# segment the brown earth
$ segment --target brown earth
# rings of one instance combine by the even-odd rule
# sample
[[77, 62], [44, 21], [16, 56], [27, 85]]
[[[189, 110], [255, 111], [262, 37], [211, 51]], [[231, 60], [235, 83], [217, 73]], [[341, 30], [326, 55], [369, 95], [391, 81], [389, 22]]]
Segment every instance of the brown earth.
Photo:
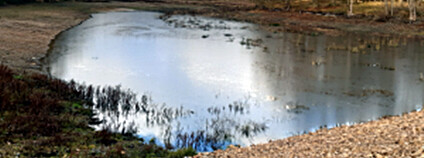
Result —
[[70, 3], [42, 4], [34, 4], [18, 6], [0, 7], [0, 62], [19, 71], [41, 72], [40, 68], [41, 64], [40, 60], [45, 56], [49, 48], [49, 44], [57, 34], [66, 29], [76, 25], [89, 17], [91, 13], [120, 9], [125, 8], [157, 11], [161, 11], [170, 14], [194, 14], [257, 23], [265, 29], [271, 32], [279, 31], [294, 32], [312, 35], [317, 35], [323, 33], [329, 35], [342, 35], [346, 33], [363, 33], [381, 36], [396, 36], [421, 38], [424, 33], [424, 26], [419, 22], [412, 24], [407, 24], [402, 21], [378, 22], [368, 17], [358, 17], [348, 18], [344, 16], [332, 16], [318, 15], [311, 13], [302, 13], [298, 11], [275, 11], [256, 9], [255, 4], [247, 0], [232, 1], [226, 0], [211, 0], [207, 1], [191, 0], [167, 0], [156, 2], [138, 2], [128, 3], [120, 2], [98, 3]]
[[409, 113], [401, 116], [389, 117], [366, 123], [349, 126], [343, 126], [330, 129], [322, 129], [315, 132], [297, 136], [290, 137], [286, 139], [274, 141], [265, 144], [255, 145], [243, 148], [239, 148], [232, 146], [224, 151], [220, 150], [210, 153], [200, 153], [197, 157], [248, 157], [302, 157], [371, 157], [375, 158], [392, 157], [424, 157], [424, 111]]
[[[19, 70], [35, 70], [39, 69], [38, 59], [44, 56], [49, 48], [50, 41], [60, 32], [79, 23], [89, 16], [69, 11], [62, 11], [30, 10], [24, 12], [26, 13], [18, 13], [18, 15], [11, 15], [11, 17], [4, 17], [5, 13], [3, 7], [0, 11], [3, 14], [0, 14], [0, 51], [1, 63]], [[7, 12], [12, 12], [11, 10], [15, 9], [19, 10], [19, 7], [9, 7]], [[28, 14], [28, 16], [19, 16], [24, 14]]]
[[[263, 28], [272, 32], [277, 31], [293, 32], [305, 34], [316, 35], [322, 33], [328, 35], [342, 35], [346, 33], [359, 33], [377, 36], [400, 36], [414, 38], [422, 38], [424, 35], [424, 25], [422, 17], [418, 17], [417, 22], [411, 23], [404, 17], [395, 16], [393, 17], [387, 17], [378, 13], [369, 14], [362, 9], [370, 6], [360, 5], [355, 16], [349, 17], [339, 11], [333, 13], [338, 8], [330, 9], [326, 8], [316, 9], [294, 9], [287, 11], [280, 9], [257, 9], [251, 1], [241, 0], [237, 1], [217, 0], [206, 1], [190, 0], [183, 1], [179, 0], [171, 0], [170, 2], [177, 4], [192, 5], [208, 6], [210, 7], [194, 10], [178, 10], [170, 12], [172, 13], [189, 13], [221, 18], [255, 23], [260, 24]], [[377, 8], [385, 8], [382, 6], [373, 6]], [[419, 10], [424, 8], [420, 7]]]
[[[68, 3], [46, 4], [32, 4], [17, 6], [12, 6], [0, 7], [0, 63], [10, 67], [19, 72], [41, 72], [41, 60], [47, 53], [51, 42], [59, 33], [80, 23], [90, 17], [92, 13], [108, 11], [124, 11], [128, 8], [165, 11], [168, 9], [174, 10], [184, 8], [184, 5], [167, 5], [143, 3], [144, 2], [134, 3], [111, 2], [109, 3]], [[197, 7], [192, 6], [192, 9]]]

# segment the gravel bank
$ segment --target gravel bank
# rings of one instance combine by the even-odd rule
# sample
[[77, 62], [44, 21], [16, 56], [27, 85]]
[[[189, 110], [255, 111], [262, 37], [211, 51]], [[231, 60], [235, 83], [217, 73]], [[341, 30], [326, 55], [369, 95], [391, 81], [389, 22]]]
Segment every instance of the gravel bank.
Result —
[[420, 111], [398, 116], [388, 117], [366, 123], [349, 126], [342, 126], [330, 129], [322, 129], [315, 132], [297, 136], [290, 137], [286, 139], [274, 141], [265, 144], [255, 145], [243, 148], [231, 147], [224, 151], [220, 150], [210, 153], [202, 153], [195, 157], [288, 157], [372, 157], [376, 158], [391, 157], [424, 157], [424, 112]]

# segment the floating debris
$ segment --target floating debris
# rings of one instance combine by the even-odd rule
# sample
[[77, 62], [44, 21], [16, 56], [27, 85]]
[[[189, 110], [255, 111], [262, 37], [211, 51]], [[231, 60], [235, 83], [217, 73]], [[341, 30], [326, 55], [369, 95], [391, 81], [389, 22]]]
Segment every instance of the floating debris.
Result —
[[318, 57], [315, 59], [312, 59], [314, 60], [310, 63], [314, 66], [317, 66], [322, 65], [326, 63], [326, 60], [322, 57]]
[[209, 37], [209, 35], [202, 35], [202, 39], [203, 37], [204, 39]]
[[307, 49], [301, 48], [301, 51], [303, 52], [312, 53], [316, 51], [313, 49]]
[[381, 49], [380, 45], [376, 45], [375, 48], [375, 50], [379, 51]]
[[244, 30], [250, 28], [248, 26], [244, 26], [240, 28], [240, 29]]
[[263, 41], [262, 39], [254, 39], [246, 38], [242, 38], [242, 41], [240, 43], [241, 45], [245, 45], [247, 47], [251, 47], [251, 46], [255, 47], [262, 46], [260, 45], [264, 42]]
[[209, 20], [203, 20], [199, 19], [196, 17], [185, 17], [175, 16], [175, 18], [174, 18], [171, 16], [161, 16], [160, 19], [164, 20], [169, 25], [176, 28], [181, 28], [200, 29], [206, 31], [208, 31], [212, 29], [221, 29], [226, 30], [231, 29], [230, 26], [229, 26], [224, 22], [215, 23]]
[[394, 95], [394, 93], [390, 91], [381, 89], [365, 89], [359, 92], [343, 92], [343, 94], [354, 97], [354, 96], [359, 97], [365, 97], [373, 95], [381, 95], [385, 97], [390, 97]]
[[263, 52], [268, 53], [269, 53], [269, 51], [268, 47], [263, 47]]
[[379, 68], [383, 70], [394, 71], [395, 69], [395, 67], [383, 66], [382, 65], [378, 63], [371, 64], [367, 63], [369, 64], [362, 64], [368, 67], [374, 67]]
[[303, 112], [303, 111], [311, 109], [307, 106], [303, 105], [293, 105], [287, 104], [286, 106], [285, 104], [285, 109], [290, 112], [299, 113]]
[[419, 79], [420, 81], [424, 81], [424, 75], [421, 71]]
[[319, 66], [325, 64], [325, 61], [321, 58], [319, 58], [315, 60], [310, 63], [314, 66]]
[[388, 41], [387, 45], [391, 47], [398, 47], [399, 45], [399, 40], [401, 39], [392, 39]]
[[362, 96], [367, 96], [377, 94], [379, 94], [387, 97], [395, 95], [394, 94], [394, 93], [390, 91], [381, 89], [366, 89], [362, 91]]
[[274, 96], [267, 96], [266, 99], [268, 101], [276, 101], [278, 99]]
[[348, 50], [348, 47], [347, 47], [343, 45], [337, 45], [334, 43], [330, 44], [326, 49], [327, 51], [330, 50]]
[[351, 47], [353, 48], [349, 51], [352, 53], [359, 53], [360, 51], [359, 52], [359, 47]]
[[394, 71], [396, 69], [393, 67], [379, 67], [384, 70]]
[[234, 35], [227, 33], [225, 33], [224, 36], [227, 37], [232, 37]]

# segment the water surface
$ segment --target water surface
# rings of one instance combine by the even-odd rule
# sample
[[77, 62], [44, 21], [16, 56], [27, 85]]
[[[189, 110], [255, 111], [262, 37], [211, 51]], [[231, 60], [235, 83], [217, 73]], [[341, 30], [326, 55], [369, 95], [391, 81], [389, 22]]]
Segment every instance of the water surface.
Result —
[[189, 138], [204, 141], [208, 138], [215, 138], [210, 145], [204, 142], [197, 144], [199, 150], [209, 150], [224, 147], [230, 143], [239, 144], [243, 146], [282, 138], [315, 130], [323, 126], [333, 127], [339, 124], [348, 124], [371, 120], [387, 115], [396, 115], [422, 108], [423, 102], [424, 84], [420, 79], [420, 73], [424, 72], [424, 55], [422, 43], [398, 38], [381, 38], [352, 35], [345, 37], [311, 36], [288, 33], [268, 33], [251, 24], [200, 17], [184, 16], [175, 16], [165, 19], [159, 19], [160, 13], [148, 12], [114, 12], [97, 14], [80, 25], [61, 34], [54, 43], [46, 68], [54, 77], [97, 85], [121, 85], [141, 95], [148, 95], [157, 107], [178, 109], [182, 107], [187, 113], [168, 122], [152, 123], [146, 120], [150, 114], [115, 114], [120, 116], [112, 120], [110, 115], [100, 112], [99, 117], [108, 120], [106, 124], [96, 127], [112, 126], [116, 129], [135, 127], [136, 134], [146, 138], [157, 138], [159, 143], [170, 142], [176, 146], [182, 146]]

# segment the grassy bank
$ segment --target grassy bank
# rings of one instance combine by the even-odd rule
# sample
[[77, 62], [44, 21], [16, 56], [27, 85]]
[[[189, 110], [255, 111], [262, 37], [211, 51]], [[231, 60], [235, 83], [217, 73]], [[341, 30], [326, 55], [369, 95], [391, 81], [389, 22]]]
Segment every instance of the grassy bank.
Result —
[[18, 75], [5, 66], [1, 65], [0, 68], [0, 157], [12, 157], [16, 156], [33, 157], [67, 156], [88, 157], [182, 157], [186, 155], [195, 155], [194, 149], [183, 149], [176, 151], [170, 151], [154, 144], [154, 143], [135, 137], [130, 133], [112, 133], [107, 130], [95, 131], [88, 124], [95, 124], [99, 122], [91, 117], [94, 115], [89, 105], [93, 105], [92, 100], [92, 95], [89, 94], [90, 90], [73, 83], [68, 83], [42, 75], [37, 74], [31, 75]]

